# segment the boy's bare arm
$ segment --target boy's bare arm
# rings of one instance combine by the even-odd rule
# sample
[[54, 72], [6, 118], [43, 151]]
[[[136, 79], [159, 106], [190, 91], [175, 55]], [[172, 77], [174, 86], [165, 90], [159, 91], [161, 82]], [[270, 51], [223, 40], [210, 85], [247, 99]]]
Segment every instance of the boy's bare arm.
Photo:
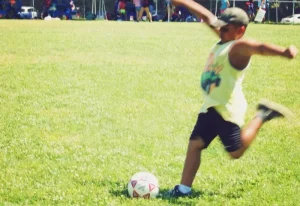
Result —
[[238, 69], [244, 69], [247, 65], [252, 55], [274, 56], [279, 56], [288, 58], [292, 59], [295, 58], [298, 53], [298, 49], [296, 47], [292, 46], [286, 48], [279, 46], [271, 44], [263, 43], [251, 40], [248, 40], [240, 39], [233, 44], [229, 52], [229, 59], [232, 65], [233, 66]]
[[280, 56], [288, 58], [295, 58], [298, 52], [297, 48], [293, 46], [287, 47], [287, 48], [272, 44], [264, 43], [259, 42], [251, 40], [247, 40], [241, 39], [234, 43], [231, 49], [230, 53], [235, 55], [236, 56], [245, 56], [249, 57], [253, 55], [274, 56]]
[[200, 18], [219, 36], [219, 29], [210, 27], [211, 23], [215, 21], [218, 18], [207, 9], [201, 5], [196, 2], [192, 0], [172, 0], [172, 3], [176, 6], [182, 6], [186, 8], [193, 14], [199, 18]]

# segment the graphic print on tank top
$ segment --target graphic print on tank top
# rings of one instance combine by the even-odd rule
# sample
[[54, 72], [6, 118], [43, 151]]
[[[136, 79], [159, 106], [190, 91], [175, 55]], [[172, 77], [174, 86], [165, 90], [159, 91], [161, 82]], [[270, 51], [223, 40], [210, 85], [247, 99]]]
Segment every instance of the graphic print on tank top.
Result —
[[202, 89], [207, 93], [205, 94], [209, 94], [214, 88], [219, 87], [219, 86], [221, 82], [221, 77], [219, 74], [223, 68], [223, 66], [218, 64], [214, 63], [215, 55], [214, 53], [210, 53], [207, 63], [201, 77], [201, 85]]

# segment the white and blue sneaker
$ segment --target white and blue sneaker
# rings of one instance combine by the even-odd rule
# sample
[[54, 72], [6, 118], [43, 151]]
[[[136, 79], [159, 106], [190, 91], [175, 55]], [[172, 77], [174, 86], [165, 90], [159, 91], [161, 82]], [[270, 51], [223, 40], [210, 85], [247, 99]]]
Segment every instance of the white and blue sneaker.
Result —
[[191, 191], [187, 193], [182, 193], [179, 189], [179, 185], [177, 185], [174, 187], [175, 188], [171, 190], [164, 194], [166, 195], [163, 195], [167, 198], [172, 198], [185, 197], [189, 197], [193, 194], [192, 193]]

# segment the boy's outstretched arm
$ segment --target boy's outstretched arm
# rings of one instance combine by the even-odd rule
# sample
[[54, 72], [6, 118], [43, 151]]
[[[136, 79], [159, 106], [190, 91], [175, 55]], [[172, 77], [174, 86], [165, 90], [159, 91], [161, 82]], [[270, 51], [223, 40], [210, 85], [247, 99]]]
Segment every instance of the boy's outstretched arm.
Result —
[[287, 47], [287, 48], [279, 46], [272, 44], [258, 42], [253, 40], [241, 39], [234, 43], [234, 44], [231, 49], [231, 53], [235, 53], [235, 55], [248, 56], [256, 55], [271, 56], [280, 56], [288, 58], [295, 58], [298, 52], [297, 48], [293, 46]]
[[219, 29], [210, 27], [211, 23], [215, 21], [218, 18], [207, 9], [201, 5], [196, 2], [192, 0], [172, 0], [172, 3], [176, 6], [182, 6], [186, 8], [194, 15], [199, 18], [200, 18], [219, 36]]
[[291, 59], [295, 58], [298, 54], [298, 50], [295, 46], [291, 46], [287, 47], [287, 48], [272, 44], [258, 42], [256, 41], [244, 39], [240, 39], [233, 44], [229, 52], [229, 58], [231, 63], [234, 67], [238, 69], [242, 69], [245, 68], [249, 61], [251, 56], [253, 55], [274, 56], [278, 56], [285, 57]]

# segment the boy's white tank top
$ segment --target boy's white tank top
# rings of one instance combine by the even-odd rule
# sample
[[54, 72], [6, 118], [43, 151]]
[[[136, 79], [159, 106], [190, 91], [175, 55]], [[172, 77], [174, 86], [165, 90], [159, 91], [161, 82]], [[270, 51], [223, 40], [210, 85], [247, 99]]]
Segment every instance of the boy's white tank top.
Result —
[[199, 112], [206, 113], [208, 108], [213, 107], [217, 110], [220, 115], [226, 120], [234, 123], [240, 126], [242, 126], [244, 123], [245, 114], [247, 109], [247, 103], [244, 95], [242, 89], [242, 83], [244, 76], [245, 71], [249, 64], [247, 66], [244, 70], [238, 70], [232, 67], [229, 61], [229, 57], [228, 53], [231, 46], [234, 41], [232, 41], [222, 44], [217, 44], [213, 47], [211, 51], [203, 72], [201, 78], [200, 85], [204, 94], [204, 104]]

